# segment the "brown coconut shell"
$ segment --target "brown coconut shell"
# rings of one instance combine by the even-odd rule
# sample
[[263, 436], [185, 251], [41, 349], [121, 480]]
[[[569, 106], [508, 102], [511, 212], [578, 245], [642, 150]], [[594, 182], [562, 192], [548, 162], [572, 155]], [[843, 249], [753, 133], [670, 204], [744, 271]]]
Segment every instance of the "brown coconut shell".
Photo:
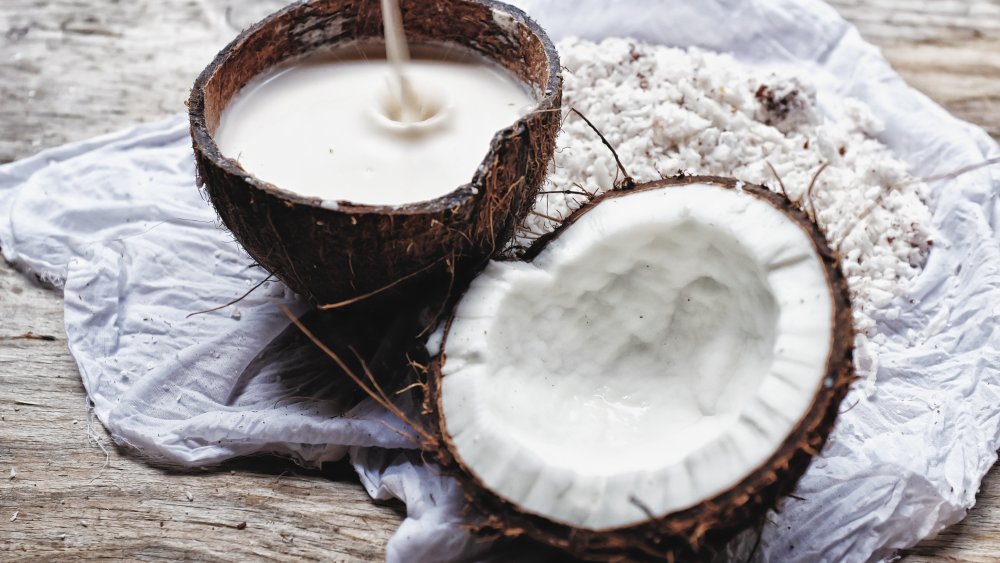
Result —
[[461, 458], [452, 442], [441, 404], [440, 386], [443, 367], [447, 360], [447, 335], [452, 320], [447, 321], [440, 354], [430, 363], [425, 409], [433, 443], [427, 445], [447, 472], [458, 480], [472, 510], [483, 519], [477, 530], [484, 534], [509, 537], [525, 536], [587, 560], [610, 561], [662, 560], [671, 561], [701, 560], [711, 556], [742, 530], [761, 523], [767, 511], [776, 506], [777, 501], [792, 492], [814, 456], [821, 451], [838, 415], [839, 406], [855, 377], [852, 360], [854, 335], [848, 289], [837, 257], [814, 222], [786, 197], [764, 187], [739, 183], [735, 180], [716, 177], [691, 176], [666, 179], [606, 193], [583, 206], [556, 230], [533, 245], [523, 259], [530, 261], [578, 219], [607, 199], [626, 197], [635, 192], [701, 183], [708, 183], [731, 189], [738, 189], [775, 207], [796, 223], [810, 236], [817, 254], [822, 260], [834, 309], [834, 325], [826, 367], [826, 378], [809, 409], [794, 427], [781, 447], [762, 465], [755, 468], [737, 485], [690, 508], [628, 527], [598, 531], [574, 528], [525, 511], [487, 488]]
[[554, 47], [541, 28], [518, 9], [490, 0], [404, 0], [400, 5], [407, 37], [413, 43], [459, 45], [502, 65], [532, 89], [538, 108], [496, 134], [478, 170], [469, 170], [471, 182], [438, 199], [395, 207], [340, 202], [335, 210], [321, 206], [320, 199], [300, 196], [253, 177], [235, 160], [222, 155], [213, 138], [226, 104], [252, 79], [276, 65], [316, 50], [359, 42], [383, 43], [382, 15], [378, 0], [318, 0], [293, 4], [244, 31], [220, 53], [196, 80], [189, 101], [191, 132], [199, 179], [223, 222], [254, 259], [299, 294], [319, 305], [349, 301], [386, 302], [405, 293], [418, 280], [472, 270], [508, 241], [516, 224], [530, 211], [552, 155], [559, 126], [561, 95], [560, 63]]

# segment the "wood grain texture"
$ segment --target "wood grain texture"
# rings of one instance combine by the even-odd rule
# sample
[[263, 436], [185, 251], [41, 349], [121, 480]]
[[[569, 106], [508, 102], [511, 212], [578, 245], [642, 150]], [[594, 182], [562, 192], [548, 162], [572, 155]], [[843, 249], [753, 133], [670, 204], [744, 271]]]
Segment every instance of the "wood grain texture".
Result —
[[928, 95], [956, 116], [984, 127], [995, 138], [1000, 139], [1000, 0], [831, 0], [831, 4], [847, 19], [856, 25], [865, 38], [881, 47], [885, 56], [908, 83]]
[[948, 562], [995, 563], [1000, 560], [1000, 500], [1000, 464], [993, 468], [984, 481], [977, 497], [977, 504], [969, 513], [965, 520], [945, 530], [935, 538], [926, 540], [914, 548], [906, 551], [905, 563], [935, 563]]
[[[207, 472], [175, 473], [151, 467], [128, 452], [114, 450], [100, 424], [90, 425], [84, 390], [64, 340], [61, 298], [0, 263], [0, 560], [59, 560], [112, 558], [135, 560], [380, 560], [401, 516], [399, 506], [375, 506], [343, 465], [324, 472], [307, 472], [275, 459], [245, 461]], [[194, 76], [238, 29], [283, 3], [279, 0], [134, 0], [126, 2], [99, 0], [4, 0], [0, 5], [0, 163], [27, 156], [42, 149], [181, 112]], [[835, 0], [832, 4], [879, 46], [910, 83], [960, 117], [979, 124], [1000, 139], [1000, 0]], [[983, 485], [978, 504], [966, 520], [912, 550], [906, 561], [1000, 561], [1000, 474], [995, 470]], [[29, 333], [54, 340], [17, 338]]]
[[[369, 561], [384, 559], [384, 546], [401, 521], [400, 507], [375, 506], [347, 467], [334, 467], [331, 472], [308, 472], [276, 459], [236, 463], [217, 470], [189, 474], [168, 472], [146, 465], [131, 452], [115, 450], [101, 424], [90, 424], [84, 389], [64, 339], [61, 298], [1, 264], [0, 269], [0, 560], [39, 561], [87, 559], [244, 561], [254, 559], [282, 560]], [[237, 29], [281, 4], [257, 1], [252, 8], [211, 4], [211, 0], [110, 2], [98, 0], [33, 1], [3, 0], [0, 11], [0, 162], [27, 156], [44, 148], [86, 138], [181, 111], [194, 77]], [[29, 332], [56, 340], [14, 339]]]
[[62, 299], [5, 266], [0, 271], [0, 427], [0, 560], [37, 561], [114, 558], [126, 560], [190, 560], [245, 561], [249, 559], [283, 560], [366, 561], [383, 559], [385, 544], [400, 522], [399, 506], [374, 506], [348, 467], [336, 465], [324, 472], [303, 470], [287, 462], [270, 459], [249, 460], [206, 472], [182, 473], [165, 471], [145, 464], [131, 452], [115, 450], [102, 426], [90, 419], [82, 384], [73, 361], [66, 348], [62, 325]]

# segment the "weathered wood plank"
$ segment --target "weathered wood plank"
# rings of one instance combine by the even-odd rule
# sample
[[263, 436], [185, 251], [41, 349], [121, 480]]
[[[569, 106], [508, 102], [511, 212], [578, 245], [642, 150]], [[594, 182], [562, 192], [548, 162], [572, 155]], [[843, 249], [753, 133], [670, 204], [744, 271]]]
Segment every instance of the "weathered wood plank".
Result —
[[[278, 460], [258, 460], [198, 474], [171, 473], [146, 465], [131, 454], [110, 448], [107, 467], [104, 453], [90, 437], [85, 395], [62, 332], [62, 300], [0, 263], [0, 559], [30, 560], [119, 558], [149, 560], [213, 559], [234, 561], [255, 558], [322, 560], [379, 560], [399, 520], [399, 509], [375, 506], [343, 467], [335, 468], [338, 476], [301, 470]], [[242, 3], [226, 0], [189, 0], [109, 2], [98, 0], [3, 0], [0, 15], [0, 163], [26, 156], [46, 148], [180, 112], [194, 76], [237, 29], [283, 2], [276, 0]], [[1000, 138], [1000, 0], [834, 0], [834, 6], [880, 46], [906, 79], [957, 115], [979, 124]], [[910, 561], [996, 561], [1000, 550], [1000, 473], [995, 471], [985, 483], [977, 506], [967, 520], [913, 550]], [[29, 332], [56, 340], [11, 339]], [[95, 437], [108, 447], [107, 434], [96, 424]], [[7, 478], [12, 467], [18, 471], [13, 480]]]
[[[174, 473], [146, 465], [131, 452], [115, 450], [99, 423], [91, 423], [80, 378], [65, 345], [62, 323], [62, 300], [3, 265], [0, 272], [0, 414], [0, 560], [31, 560], [112, 558], [150, 560], [209, 559], [223, 561], [244, 561], [248, 559], [368, 561], [382, 559], [384, 546], [400, 521], [399, 509], [374, 505], [347, 468], [333, 467], [327, 474], [307, 471], [277, 460], [241, 462], [208, 472]], [[54, 341], [15, 338], [30, 333], [37, 337], [55, 337]]]
[[[101, 425], [89, 425], [85, 395], [62, 330], [62, 300], [52, 292], [38, 287], [5, 265], [0, 265], [0, 540], [0, 559], [38, 560], [115, 558], [149, 560], [207, 559], [240, 562], [248, 559], [365, 561], [382, 559], [386, 542], [400, 522], [399, 509], [374, 505], [349, 471], [340, 470], [337, 480], [277, 460], [238, 463], [216, 471], [193, 474], [171, 473], [149, 466], [128, 452], [115, 451]], [[225, 11], [197, 1], [107, 3], [94, 0], [43, 2], [7, 0], [0, 8], [0, 162], [27, 156], [43, 148], [104, 133], [181, 111], [193, 77], [234, 33], [223, 21]], [[258, 15], [246, 11], [229, 14], [237, 26]], [[11, 338], [29, 333], [56, 337], [54, 341]], [[98, 444], [88, 436], [88, 427], [109, 451], [108, 462]], [[8, 480], [12, 467], [18, 475]]]
[[5, 0], [0, 7], [0, 118], [0, 163], [35, 153], [42, 148], [90, 137], [185, 110], [184, 102], [195, 76], [239, 29], [285, 3], [278, 0], [261, 0], [250, 3], [197, 0], [106, 2], [98, 0], [62, 0], [55, 2]]
[[938, 537], [924, 541], [909, 552], [903, 561], [910, 563], [964, 562], [973, 563], [995, 563], [1000, 560], [1000, 539], [997, 532], [1000, 528], [1000, 466], [995, 466], [984, 482], [977, 498], [977, 505], [962, 522], [945, 530]]
[[884, 55], [910, 84], [925, 93], [958, 117], [982, 126], [995, 138], [1000, 139], [1000, 0], [830, 0], [831, 4], [847, 19], [856, 24], [864, 37], [882, 47]]

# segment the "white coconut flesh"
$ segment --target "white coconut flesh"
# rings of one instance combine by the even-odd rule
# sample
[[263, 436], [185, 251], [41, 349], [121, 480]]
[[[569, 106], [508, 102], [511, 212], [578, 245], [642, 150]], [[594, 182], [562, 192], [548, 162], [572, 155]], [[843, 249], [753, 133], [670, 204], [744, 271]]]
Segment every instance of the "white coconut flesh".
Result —
[[531, 262], [494, 262], [479, 276], [457, 306], [445, 342], [440, 401], [445, 432], [459, 461], [488, 489], [522, 510], [574, 528], [603, 530], [629, 526], [685, 509], [731, 488], [763, 464], [780, 448], [809, 408], [824, 382], [835, 316], [825, 272], [812, 240], [799, 225], [769, 204], [748, 194], [707, 183], [645, 191], [603, 201], [568, 227]]

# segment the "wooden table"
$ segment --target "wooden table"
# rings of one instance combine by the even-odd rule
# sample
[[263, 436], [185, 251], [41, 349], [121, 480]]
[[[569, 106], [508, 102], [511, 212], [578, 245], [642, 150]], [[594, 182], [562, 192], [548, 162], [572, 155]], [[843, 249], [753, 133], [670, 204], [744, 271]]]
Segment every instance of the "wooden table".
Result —
[[[37, 286], [0, 261], [0, 559], [30, 560], [92, 558], [245, 560], [249, 558], [348, 560], [379, 560], [402, 515], [401, 507], [373, 505], [347, 467], [335, 464], [322, 472], [309, 472], [275, 459], [246, 460], [215, 470], [190, 473], [159, 470], [112, 446], [101, 425], [91, 419], [77, 369], [65, 345], [60, 296]], [[0, 163], [28, 156], [39, 150], [181, 111], [192, 78], [233, 34], [230, 25], [243, 26], [279, 3], [261, 0], [251, 9], [234, 0], [132, 0], [125, 2], [93, 0], [4, 0], [0, 5]], [[834, 5], [872, 41], [882, 46], [887, 57], [908, 81], [960, 117], [984, 126], [995, 138], [1000, 138], [1000, 0], [835, 0]], [[985, 482], [976, 507], [965, 521], [910, 551], [908, 561], [1000, 561], [1000, 476], [996, 469]]]

